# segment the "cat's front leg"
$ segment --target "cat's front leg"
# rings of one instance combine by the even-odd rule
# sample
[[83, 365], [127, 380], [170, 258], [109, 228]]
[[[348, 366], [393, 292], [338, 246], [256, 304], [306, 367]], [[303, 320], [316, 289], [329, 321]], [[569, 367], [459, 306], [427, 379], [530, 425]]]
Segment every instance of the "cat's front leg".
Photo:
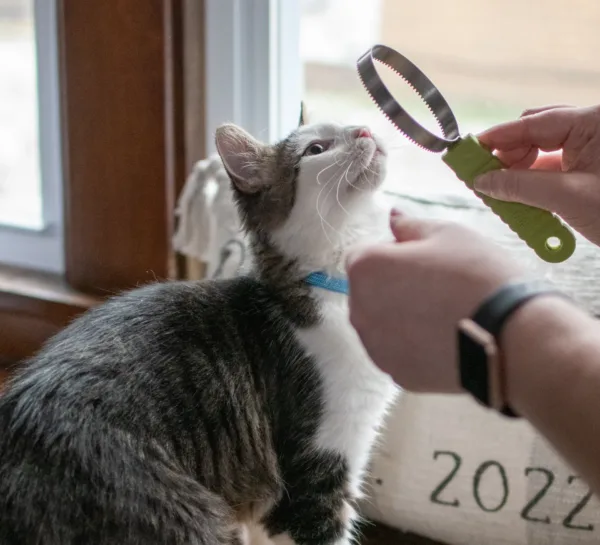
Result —
[[267, 518], [264, 523], [274, 545], [349, 545], [353, 540], [357, 515], [351, 499], [340, 489], [336, 493], [328, 495], [316, 492], [302, 497], [284, 497]]

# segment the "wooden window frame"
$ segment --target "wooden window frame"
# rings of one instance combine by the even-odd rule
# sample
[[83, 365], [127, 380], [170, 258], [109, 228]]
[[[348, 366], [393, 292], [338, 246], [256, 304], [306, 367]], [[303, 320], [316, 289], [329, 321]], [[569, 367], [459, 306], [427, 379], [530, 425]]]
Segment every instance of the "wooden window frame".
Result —
[[204, 32], [202, 0], [105, 0], [98, 2], [75, 0], [58, 0], [57, 5], [64, 184], [65, 274], [60, 276], [0, 265], [0, 367], [13, 365], [35, 353], [45, 341], [76, 316], [113, 294], [159, 279], [184, 277], [184, 260], [173, 252], [171, 242], [174, 226], [174, 206], [189, 168], [204, 152], [204, 116], [202, 94], [204, 79]]

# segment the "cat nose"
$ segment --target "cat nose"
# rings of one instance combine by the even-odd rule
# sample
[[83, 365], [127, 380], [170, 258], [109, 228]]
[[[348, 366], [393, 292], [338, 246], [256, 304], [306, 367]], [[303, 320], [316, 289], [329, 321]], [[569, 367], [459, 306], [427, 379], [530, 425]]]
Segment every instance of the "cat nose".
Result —
[[355, 138], [373, 138], [373, 136], [371, 132], [365, 127], [360, 127], [354, 131], [354, 134]]

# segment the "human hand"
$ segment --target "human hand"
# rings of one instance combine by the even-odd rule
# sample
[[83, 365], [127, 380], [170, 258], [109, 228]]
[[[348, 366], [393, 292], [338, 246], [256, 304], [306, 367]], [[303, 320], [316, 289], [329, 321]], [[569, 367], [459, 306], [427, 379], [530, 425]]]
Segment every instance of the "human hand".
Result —
[[456, 332], [458, 321], [471, 315], [483, 300], [499, 287], [521, 276], [521, 269], [503, 254], [497, 246], [469, 229], [455, 224], [408, 219], [397, 214], [391, 217], [391, 228], [397, 242], [353, 249], [348, 256], [347, 268], [350, 285], [350, 318], [370, 356], [377, 365], [405, 389], [418, 392], [460, 392], [457, 360]]
[[[600, 245], [600, 106], [581, 108], [558, 106], [527, 110], [520, 119], [502, 124], [485, 131], [478, 136], [481, 142], [496, 151], [497, 157], [510, 168], [484, 174], [475, 181], [475, 190], [500, 200], [519, 202], [555, 212], [574, 228], [595, 244]], [[540, 151], [559, 153], [539, 156]]]

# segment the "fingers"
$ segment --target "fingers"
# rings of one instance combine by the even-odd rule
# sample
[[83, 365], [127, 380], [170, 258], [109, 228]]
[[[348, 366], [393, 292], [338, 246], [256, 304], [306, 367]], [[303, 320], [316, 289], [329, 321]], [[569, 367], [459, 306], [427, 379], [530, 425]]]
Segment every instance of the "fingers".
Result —
[[408, 242], [422, 240], [426, 238], [434, 232], [438, 230], [440, 226], [440, 222], [430, 221], [413, 218], [409, 218], [401, 215], [396, 217], [392, 215], [390, 221], [390, 226], [393, 234], [397, 242]]
[[475, 181], [475, 189], [479, 192], [499, 200], [511, 202], [518, 202], [552, 211], [561, 214], [568, 213], [580, 206], [581, 200], [580, 185], [579, 181], [583, 179], [580, 174], [534, 170], [498, 170], [483, 175]]
[[557, 152], [540, 155], [538, 148], [530, 148], [527, 152], [522, 149], [504, 152], [499, 150], [496, 154], [503, 164], [509, 168], [518, 169], [529, 169], [527, 168], [562, 171], [562, 152]]
[[491, 148], [507, 152], [519, 150], [525, 155], [530, 148], [534, 147], [546, 151], [555, 151], [561, 149], [579, 118], [580, 108], [558, 107], [526, 115], [519, 119], [498, 125], [481, 133], [478, 137], [483, 144]]
[[374, 263], [377, 270], [383, 261], [389, 258], [398, 245], [393, 242], [375, 244], [369, 243], [356, 244], [346, 253], [345, 262], [345, 266], [348, 273], [352, 272], [355, 273], [358, 271], [358, 276], [362, 275], [365, 268], [373, 267]]
[[525, 147], [523, 148], [518, 148], [514, 150], [505, 151], [499, 150], [496, 155], [505, 166], [512, 168], [529, 168], [536, 160], [539, 152], [537, 148], [533, 147]]
[[524, 117], [547, 111], [553, 110], [561, 108], [573, 108], [573, 105], [566, 105], [548, 105], [534, 108], [530, 108], [523, 111], [520, 117]]
[[432, 234], [440, 229], [445, 223], [428, 220], [422, 220], [405, 216], [397, 209], [393, 209], [390, 214], [390, 226], [392, 233], [396, 239], [396, 243], [370, 244], [355, 245], [346, 255], [346, 268], [349, 274], [351, 270], [360, 274], [364, 266], [368, 267], [377, 262], [377, 267], [381, 266], [389, 258], [394, 259], [400, 246], [397, 245], [398, 242], [403, 243], [414, 242], [428, 238]]
[[[537, 158], [538, 154], [538, 148], [531, 146], [524, 146], [509, 151], [498, 150], [497, 156], [506, 167], [528, 169], [533, 165]], [[527, 109], [522, 112], [520, 116], [521, 118], [543, 112], [569, 106], [565, 105], [551, 105]], [[486, 137], [484, 134], [484, 140]]]
[[558, 171], [562, 171], [562, 153], [553, 153], [539, 156], [532, 166], [530, 168], [541, 170]]
[[398, 250], [402, 248], [397, 243], [407, 243], [419, 241], [429, 238], [433, 234], [437, 232], [447, 224], [439, 221], [423, 220], [406, 217], [397, 209], [393, 209], [390, 214], [390, 228], [396, 240], [396, 243], [370, 244], [357, 245], [348, 251], [345, 264], [348, 275], [359, 276], [372, 273], [373, 269], [369, 271], [365, 270], [373, 267], [377, 269], [383, 266], [390, 260], [396, 260], [398, 256]]

